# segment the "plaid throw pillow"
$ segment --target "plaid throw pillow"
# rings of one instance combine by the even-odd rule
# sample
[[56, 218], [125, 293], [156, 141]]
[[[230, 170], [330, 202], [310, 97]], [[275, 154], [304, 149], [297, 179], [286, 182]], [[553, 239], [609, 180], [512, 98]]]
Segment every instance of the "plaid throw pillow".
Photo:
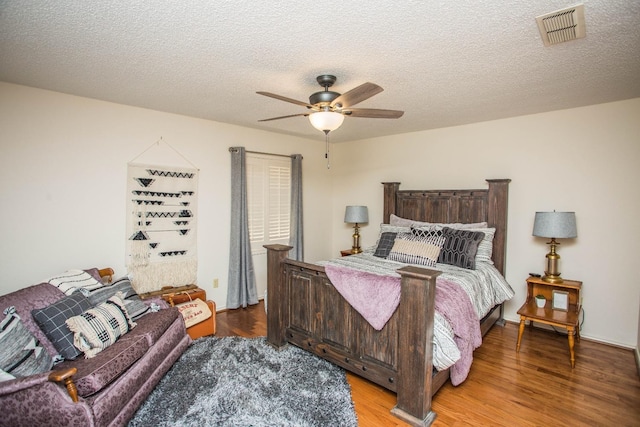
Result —
[[78, 357], [82, 353], [73, 345], [73, 334], [68, 328], [66, 324], [66, 320], [83, 312], [91, 308], [91, 304], [87, 298], [81, 293], [75, 293], [57, 301], [53, 304], [41, 309], [32, 310], [32, 316], [40, 328], [49, 339], [53, 345], [62, 357], [67, 360], [72, 360]]
[[374, 256], [383, 258], [387, 258], [390, 252], [393, 247], [396, 237], [398, 233], [392, 232], [383, 232], [380, 237]]

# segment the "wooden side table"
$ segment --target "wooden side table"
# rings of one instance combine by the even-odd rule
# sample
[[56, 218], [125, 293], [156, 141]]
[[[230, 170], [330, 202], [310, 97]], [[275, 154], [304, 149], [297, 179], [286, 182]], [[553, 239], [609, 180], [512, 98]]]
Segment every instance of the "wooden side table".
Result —
[[[521, 341], [524, 331], [526, 321], [537, 322], [556, 327], [564, 328], [567, 330], [571, 367], [575, 367], [574, 337], [580, 340], [579, 321], [579, 316], [581, 304], [581, 290], [582, 282], [571, 280], [565, 280], [561, 283], [549, 283], [537, 277], [530, 277], [526, 280], [527, 284], [527, 299], [517, 313], [520, 315], [520, 322], [517, 342], [516, 351], [519, 352]], [[568, 300], [568, 308], [566, 311], [552, 308], [553, 290], [566, 292]], [[537, 307], [535, 299], [535, 295], [544, 295], [546, 299], [546, 305], [542, 308]]]
[[348, 256], [353, 254], [352, 249], [346, 249], [348, 250], [343, 250], [339, 251], [341, 252], [341, 256]]

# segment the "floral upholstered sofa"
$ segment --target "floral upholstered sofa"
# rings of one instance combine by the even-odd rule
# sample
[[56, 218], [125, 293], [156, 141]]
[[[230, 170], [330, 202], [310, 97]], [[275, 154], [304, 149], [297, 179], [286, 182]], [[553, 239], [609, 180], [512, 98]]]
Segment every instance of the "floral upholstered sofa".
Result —
[[[138, 307], [146, 308], [135, 317], [122, 307], [133, 307], [124, 292], [118, 291], [131, 285], [124, 279], [90, 292], [93, 296], [103, 293], [107, 301], [89, 305], [83, 300], [89, 293], [65, 292], [49, 283], [42, 283], [0, 296], [0, 313], [4, 312], [0, 334], [0, 362], [11, 366], [0, 371], [0, 409], [0, 426], [125, 426], [154, 387], [189, 345], [192, 341], [187, 334], [183, 319], [176, 308], [170, 307], [160, 299], [154, 301], [154, 310], [150, 310], [151, 303], [137, 299]], [[61, 347], [56, 331], [47, 330], [45, 334], [41, 316], [55, 308], [59, 314], [61, 305], [66, 310], [75, 310], [72, 317], [91, 319], [86, 313], [97, 313], [98, 308], [105, 310], [117, 309], [118, 314], [126, 317], [122, 331], [111, 331], [101, 337], [104, 348], [81, 351], [79, 346], [77, 358], [67, 354], [75, 349]], [[83, 271], [96, 279], [114, 273], [111, 269]], [[89, 339], [75, 331], [72, 335], [74, 344], [92, 345]], [[18, 345], [22, 353], [17, 355], [5, 354]], [[54, 364], [62, 353], [67, 355], [62, 362]], [[47, 323], [59, 316], [57, 314], [47, 318]], [[115, 306], [113, 301], [127, 303]], [[27, 345], [19, 344], [25, 337]]]

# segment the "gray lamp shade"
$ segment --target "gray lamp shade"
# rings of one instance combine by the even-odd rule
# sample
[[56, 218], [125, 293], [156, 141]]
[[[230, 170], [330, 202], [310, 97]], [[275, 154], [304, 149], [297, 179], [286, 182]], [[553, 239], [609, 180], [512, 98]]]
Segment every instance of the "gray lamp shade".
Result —
[[534, 221], [533, 236], [549, 238], [577, 238], [577, 232], [575, 212], [557, 212], [536, 212]]
[[368, 208], [365, 206], [347, 206], [345, 212], [344, 223], [355, 223], [359, 224], [368, 223]]

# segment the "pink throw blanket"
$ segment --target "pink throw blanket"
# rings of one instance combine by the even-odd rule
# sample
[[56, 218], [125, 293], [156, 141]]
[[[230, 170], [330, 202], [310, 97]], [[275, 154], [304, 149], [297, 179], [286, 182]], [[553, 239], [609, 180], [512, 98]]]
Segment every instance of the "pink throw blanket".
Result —
[[[327, 264], [324, 270], [336, 289], [355, 310], [359, 313], [377, 330], [381, 330], [398, 307], [400, 299], [400, 278], [396, 277], [380, 275], [350, 268]], [[450, 373], [451, 381], [454, 386], [458, 385], [466, 379], [472, 363], [474, 350], [481, 345], [482, 339], [477, 315], [466, 292], [457, 284], [439, 277], [436, 281], [435, 310], [448, 321], [454, 333], [454, 340], [460, 351], [461, 357], [451, 368]]]
[[448, 321], [454, 332], [454, 339], [461, 354], [461, 358], [451, 367], [450, 372], [451, 383], [456, 386], [462, 383], [468, 375], [473, 359], [473, 351], [481, 345], [482, 341], [479, 320], [468, 295], [460, 286], [453, 282], [440, 278], [436, 278], [435, 310]]
[[327, 264], [324, 270], [336, 289], [355, 310], [359, 313], [377, 330], [381, 330], [399, 305], [400, 297], [400, 279], [396, 277], [380, 275], [359, 270]]

